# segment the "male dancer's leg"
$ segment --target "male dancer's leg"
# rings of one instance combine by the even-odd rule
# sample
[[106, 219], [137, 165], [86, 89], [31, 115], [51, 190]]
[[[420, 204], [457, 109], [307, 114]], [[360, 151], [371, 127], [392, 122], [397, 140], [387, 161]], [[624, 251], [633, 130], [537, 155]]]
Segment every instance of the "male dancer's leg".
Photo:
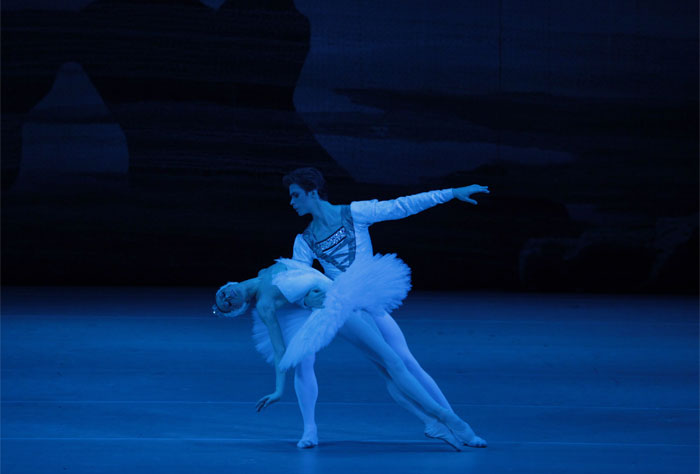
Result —
[[424, 387], [434, 400], [444, 407], [452, 410], [451, 406], [435, 381], [420, 365], [411, 352], [408, 346], [404, 335], [396, 321], [387, 312], [374, 317], [376, 324], [385, 340], [388, 344], [400, 357], [408, 369]]
[[[435, 401], [443, 407], [453, 411], [449, 403], [434, 380], [420, 365], [410, 351], [402, 331], [396, 322], [387, 312], [382, 315], [372, 317], [374, 321], [388, 345], [395, 351], [406, 365], [407, 368], [422, 385]], [[476, 447], [486, 447], [486, 442], [474, 434], [470, 427], [465, 431], [458, 433], [459, 437], [463, 440], [465, 445]], [[430, 423], [426, 423], [425, 432], [426, 436], [431, 437], [439, 437], [434, 435], [436, 432], [436, 427]]]
[[388, 392], [398, 405], [410, 412], [425, 424], [425, 435], [430, 438], [442, 440], [458, 451], [460, 450], [461, 441], [457, 439], [447, 427], [437, 419], [430, 416], [422, 410], [420, 406], [406, 398], [393, 381], [386, 370], [379, 364], [374, 362], [381, 375], [385, 378]]
[[406, 398], [416, 403], [426, 414], [439, 420], [448, 426], [463, 443], [476, 447], [486, 447], [485, 441], [474, 434], [470, 426], [450, 409], [444, 407], [436, 402], [406, 367], [401, 359], [384, 340], [375, 323], [374, 318], [363, 312], [355, 312], [345, 323], [341, 331], [342, 335], [366, 354], [369, 358], [382, 366], [386, 371]]
[[318, 385], [314, 369], [315, 355], [313, 354], [303, 359], [295, 369], [294, 376], [294, 385], [300, 410], [302, 415], [304, 426], [304, 431], [302, 437], [296, 445], [300, 448], [312, 448], [318, 444], [317, 427], [315, 421], [315, 406], [318, 394]]
[[[393, 380], [384, 366], [375, 360], [371, 360], [385, 380], [388, 392], [395, 402], [421, 420], [427, 425], [437, 419], [425, 413], [420, 406], [406, 398]], [[357, 338], [356, 334], [352, 332], [344, 332], [342, 328], [340, 334], [352, 343], [356, 344], [355, 338]], [[381, 334], [375, 324], [367, 325], [374, 333], [381, 336]]]

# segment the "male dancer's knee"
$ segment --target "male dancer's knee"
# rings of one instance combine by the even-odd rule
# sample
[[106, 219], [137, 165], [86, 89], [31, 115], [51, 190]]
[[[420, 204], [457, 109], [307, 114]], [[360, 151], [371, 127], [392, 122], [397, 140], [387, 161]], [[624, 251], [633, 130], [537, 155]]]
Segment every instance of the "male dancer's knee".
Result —
[[302, 383], [312, 383], [316, 381], [314, 366], [314, 362], [315, 362], [313, 357], [308, 357], [303, 359], [295, 369], [295, 374], [294, 372], [295, 379]]
[[295, 379], [304, 384], [310, 384], [315, 383], [316, 380], [315, 373], [312, 368], [311, 370], [298, 369], [295, 373]]
[[408, 370], [407, 367], [398, 355], [397, 355], [392, 351], [383, 357], [383, 365], [387, 371], [394, 379], [396, 375]]
[[424, 372], [424, 370], [412, 354], [408, 351], [399, 354], [402, 360], [406, 367], [410, 372], [414, 374]]

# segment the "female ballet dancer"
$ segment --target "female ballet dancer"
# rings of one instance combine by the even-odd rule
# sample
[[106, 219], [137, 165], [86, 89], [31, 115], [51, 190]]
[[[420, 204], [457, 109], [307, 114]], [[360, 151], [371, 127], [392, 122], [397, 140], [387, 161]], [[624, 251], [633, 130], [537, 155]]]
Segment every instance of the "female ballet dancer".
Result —
[[[476, 205], [476, 201], [470, 196], [477, 193], [490, 193], [487, 186], [474, 185], [458, 188], [426, 192], [387, 201], [357, 201], [347, 205], [335, 205], [328, 202], [325, 187], [325, 181], [320, 171], [314, 168], [300, 168], [283, 177], [283, 184], [289, 189], [290, 203], [300, 217], [311, 213], [312, 221], [303, 233], [296, 236], [293, 249], [293, 258], [310, 266], [316, 258], [321, 264], [327, 276], [334, 279], [351, 267], [357, 257], [371, 255], [373, 251], [368, 227], [377, 222], [404, 218], [455, 198]], [[445, 408], [451, 410], [451, 406], [434, 380], [419, 364], [409, 349], [404, 335], [396, 322], [388, 312], [373, 315], [375, 323], [385, 341], [399, 356], [405, 365], [435, 401]], [[314, 290], [305, 297], [304, 304], [309, 307], [319, 306], [323, 296], [322, 290]], [[411, 411], [412, 405], [407, 403], [392, 387], [387, 387], [398, 403]], [[431, 437], [433, 429], [430, 419], [423, 418], [420, 413], [413, 412], [426, 423], [425, 435]], [[482, 446], [481, 442], [466, 441], [467, 445]], [[464, 433], [461, 438], [470, 439]]]
[[[380, 368], [380, 372], [387, 378], [390, 389], [400, 395], [405, 404], [411, 404], [413, 413], [420, 413], [422, 418], [430, 420], [432, 437], [443, 440], [459, 451], [458, 444], [485, 445], [453, 411], [437, 404], [409, 371], [395, 352], [387, 345], [369, 314], [385, 312], [398, 306], [406, 295], [410, 286], [408, 267], [393, 256], [373, 256], [334, 281], [314, 269], [293, 260], [281, 259], [274, 265], [259, 272], [257, 277], [240, 283], [228, 283], [217, 292], [214, 312], [226, 316], [236, 316], [245, 312], [252, 301], [257, 309], [255, 335], [258, 349], [270, 360], [274, 361], [276, 377], [276, 391], [258, 400], [257, 407], [259, 411], [281, 399], [284, 388], [283, 354], [295, 365], [299, 362], [295, 374], [295, 387], [299, 397], [297, 374], [313, 368], [308, 362], [315, 352], [332, 340], [337, 332], [363, 351]], [[291, 302], [300, 301], [313, 288], [323, 290], [325, 297], [323, 308], [315, 309], [307, 318], [300, 313], [284, 314]], [[285, 341], [292, 341], [301, 322], [307, 327], [311, 322], [312, 331], [306, 331], [302, 350], [292, 354], [285, 353]], [[304, 395], [302, 391], [299, 401], [301, 408]], [[307, 347], [312, 347], [310, 355]]]

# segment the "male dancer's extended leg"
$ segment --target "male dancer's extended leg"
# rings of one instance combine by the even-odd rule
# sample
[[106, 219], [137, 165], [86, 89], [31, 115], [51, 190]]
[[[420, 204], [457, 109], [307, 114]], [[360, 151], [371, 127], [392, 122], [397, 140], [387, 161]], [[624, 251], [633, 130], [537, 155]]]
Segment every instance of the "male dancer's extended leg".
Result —
[[404, 335], [399, 326], [393, 318], [387, 312], [380, 316], [375, 316], [375, 322], [385, 340], [389, 345], [399, 356], [403, 361], [407, 368], [418, 380], [432, 397], [437, 402], [444, 407], [452, 410], [451, 406], [435, 381], [420, 365], [411, 352], [408, 346]]
[[300, 448], [312, 448], [318, 444], [317, 427], [315, 421], [315, 406], [318, 394], [318, 387], [314, 369], [315, 355], [313, 354], [303, 359], [295, 369], [294, 376], [294, 385], [300, 410], [302, 415], [304, 426], [304, 431], [302, 437], [296, 445]]
[[430, 438], [442, 440], [460, 452], [461, 441], [454, 436], [448, 427], [435, 418], [431, 417], [423, 411], [420, 406], [406, 398], [393, 381], [386, 370], [379, 364], [375, 363], [381, 375], [385, 378], [388, 392], [396, 402], [400, 406], [407, 410], [423, 422], [426, 426], [425, 435]]
[[342, 335], [362, 351], [372, 360], [384, 368], [404, 396], [418, 405], [428, 415], [447, 425], [463, 443], [476, 447], [486, 447], [485, 441], [474, 434], [470, 426], [456, 415], [452, 410], [444, 407], [437, 403], [414, 376], [408, 370], [402, 360], [391, 348], [383, 338], [375, 323], [374, 318], [363, 312], [355, 312], [345, 323], [341, 331]]

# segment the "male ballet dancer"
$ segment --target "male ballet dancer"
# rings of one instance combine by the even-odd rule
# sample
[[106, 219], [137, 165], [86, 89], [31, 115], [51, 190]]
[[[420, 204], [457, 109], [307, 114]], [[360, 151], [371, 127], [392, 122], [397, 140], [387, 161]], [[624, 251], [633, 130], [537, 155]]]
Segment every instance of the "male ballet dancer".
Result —
[[[371, 256], [373, 252], [368, 229], [370, 225], [381, 221], [401, 219], [446, 202], [454, 198], [476, 205], [478, 203], [470, 196], [477, 193], [490, 193], [487, 186], [476, 185], [421, 193], [386, 201], [357, 201], [347, 205], [336, 205], [328, 202], [324, 178], [316, 168], [300, 168], [283, 177], [283, 184], [289, 189], [290, 203], [300, 217], [311, 213], [312, 221], [302, 234], [296, 236], [293, 249], [293, 258], [310, 266], [316, 258], [323, 267], [326, 275], [333, 279], [349, 268], [355, 261], [357, 256]], [[408, 369], [437, 403], [449, 410], [453, 409], [434, 380], [420, 365], [410, 351], [401, 329], [389, 313], [385, 312], [372, 318], [383, 338], [402, 360]], [[313, 371], [298, 392], [301, 396], [299, 404], [305, 419], [312, 420], [317, 396], [317, 385]], [[396, 401], [425, 422], [425, 436], [436, 437], [437, 430], [433, 419], [427, 418], [390, 383], [387, 388]], [[299, 443], [303, 447], [311, 447], [317, 443], [316, 423], [305, 425], [304, 435]], [[303, 302], [310, 307], [318, 307], [322, 305], [324, 294], [318, 289], [309, 293]], [[472, 438], [463, 434], [464, 444], [477, 447], [485, 447], [486, 443], [471, 432]]]

